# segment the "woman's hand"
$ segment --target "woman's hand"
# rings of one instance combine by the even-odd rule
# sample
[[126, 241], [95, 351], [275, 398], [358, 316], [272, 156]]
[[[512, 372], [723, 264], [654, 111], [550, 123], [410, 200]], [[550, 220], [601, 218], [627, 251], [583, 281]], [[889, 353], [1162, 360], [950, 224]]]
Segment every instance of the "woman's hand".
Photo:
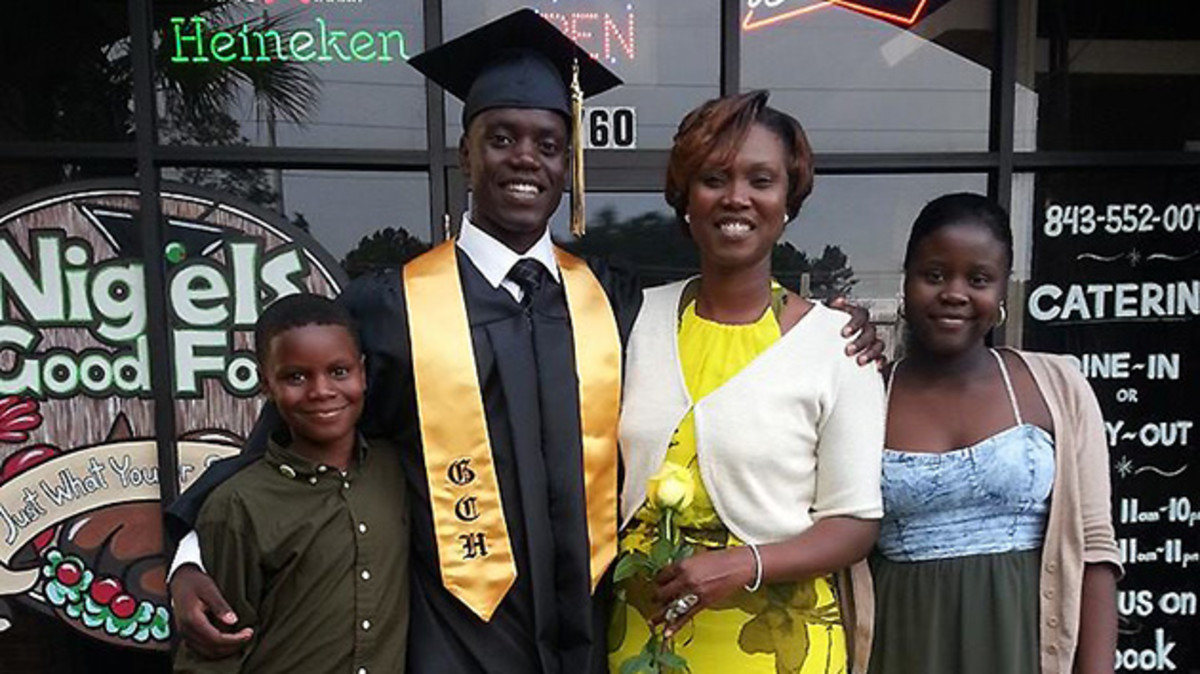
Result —
[[801, 581], [833, 573], [864, 558], [874, 544], [878, 534], [879, 522], [846, 516], [834, 516], [819, 520], [803, 533], [783, 542], [760, 545], [761, 572], [749, 547], [737, 546], [718, 551], [703, 552], [666, 568], [656, 578], [655, 599], [661, 609], [651, 621], [656, 624], [666, 623], [665, 637], [673, 635], [701, 609], [720, 602], [756, 580], [756, 574], [761, 573], [760, 583]]
[[718, 551], [702, 552], [666, 568], [657, 576], [655, 598], [661, 609], [651, 622], [655, 624], [666, 623], [664, 637], [670, 637], [691, 619], [698, 611], [721, 601], [755, 580], [756, 565], [753, 553], [747, 547], [737, 547]]
[[854, 337], [853, 341], [844, 350], [849, 357], [857, 354], [857, 362], [863, 366], [875, 360], [877, 368], [882, 369], [888, 360], [884, 355], [884, 343], [877, 336], [876, 329], [870, 321], [870, 314], [865, 308], [851, 304], [844, 296], [838, 296], [827, 302], [830, 308], [846, 312], [850, 315], [850, 319], [841, 332], [842, 336], [846, 338]]

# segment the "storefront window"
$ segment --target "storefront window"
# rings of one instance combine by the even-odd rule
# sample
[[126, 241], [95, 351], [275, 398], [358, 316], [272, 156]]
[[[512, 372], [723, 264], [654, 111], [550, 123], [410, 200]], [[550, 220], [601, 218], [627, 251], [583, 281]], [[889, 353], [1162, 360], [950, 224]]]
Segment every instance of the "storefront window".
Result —
[[935, 0], [928, 2], [810, 2], [806, 0], [742, 0], [742, 89], [770, 89], [773, 105], [800, 117], [817, 152], [978, 151], [988, 148], [990, 82], [994, 48], [992, 0]]
[[0, 40], [0, 142], [25, 141], [95, 141], [116, 142], [132, 140], [134, 125], [130, 63], [130, 31], [125, 2], [104, 2], [72, 3], [68, 10], [59, 3], [34, 2], [6, 8]]
[[[537, 0], [529, 3], [510, 0], [486, 0], [478, 2], [448, 2], [443, 8], [447, 41], [524, 5], [533, 7], [624, 80], [625, 85], [587, 100], [587, 107], [620, 109], [620, 133], [585, 130], [585, 134], [601, 147], [621, 149], [660, 149], [669, 147], [678, 123], [689, 109], [719, 94], [719, 4], [714, 2], [651, 2], [644, 0]], [[456, 145], [461, 133], [462, 103], [447, 95], [447, 144]], [[615, 126], [610, 117], [602, 115], [589, 126]]]
[[620, 193], [588, 192], [587, 197], [587, 234], [577, 241], [569, 231], [569, 193], [564, 195], [562, 204], [551, 220], [551, 232], [555, 241], [578, 253], [611, 258], [635, 265], [643, 285], [648, 287], [678, 280], [698, 273], [699, 265], [694, 246], [681, 232], [674, 214], [659, 192], [628, 192]]
[[1200, 473], [1195, 472], [1195, 402], [1200, 391], [1196, 368], [1200, 348], [1200, 174], [1192, 170], [1160, 171], [1048, 172], [1037, 176], [1033, 213], [1033, 276], [1025, 293], [1026, 347], [1074, 356], [1096, 393], [1104, 417], [1113, 491], [1113, 514], [1124, 573], [1120, 595], [1121, 634], [1117, 651], [1118, 671], [1145, 669], [1155, 653], [1169, 658], [1163, 669], [1191, 670], [1186, 663], [1200, 662], [1200, 652], [1193, 637], [1200, 627], [1195, 608], [1200, 582], [1187, 568], [1198, 555], [1194, 525], [1200, 505]]
[[[315, 293], [333, 298], [348, 282], [336, 259], [301, 226], [308, 220], [298, 213], [290, 222], [276, 211], [213, 190], [176, 183], [163, 184], [160, 206], [163, 214], [171, 364], [178, 461], [182, 489], [188, 489], [211, 461], [237, 452], [250, 433], [262, 404], [252, 330], [262, 310], [281, 297], [297, 293]], [[297, 177], [289, 173], [284, 183]]]
[[845, 256], [844, 267], [852, 272], [850, 295], [856, 299], [894, 302], [900, 287], [903, 254], [913, 220], [927, 202], [946, 193], [965, 191], [986, 193], [986, 177], [979, 174], [930, 174], [926, 175], [817, 175], [812, 195], [786, 231], [783, 239], [814, 257], [821, 257], [826, 247], [835, 247], [839, 257]]
[[144, 259], [138, 215], [141, 203], [132, 179], [57, 186], [7, 203], [0, 212], [0, 286], [5, 289], [3, 371], [0, 375], [0, 572], [0, 659], [11, 671], [146, 671], [165, 668], [172, 631], [163, 564], [154, 396], [150, 380], [154, 354], [150, 354]]
[[423, 251], [430, 241], [435, 227], [442, 228], [442, 222], [430, 223], [428, 177], [424, 174], [406, 173], [290, 171], [284, 173], [286, 212], [293, 223], [299, 223], [352, 277], [377, 267], [401, 264], [409, 258]]
[[0, 205], [9, 200], [21, 198], [35, 191], [69, 182], [105, 178], [132, 178], [135, 170], [133, 161], [116, 160], [100, 161], [91, 160], [84, 162], [74, 162], [62, 163], [52, 161], [11, 163], [0, 162]]
[[1022, 50], [1023, 58], [1036, 64], [1038, 148], [1049, 150], [1127, 150], [1200, 151], [1200, 44], [1194, 22], [1187, 20], [1196, 6], [1187, 0], [1162, 0], [1155, 2], [1090, 2], [1079, 0], [1042, 0], [1036, 3], [1037, 40]]
[[[961, 191], [986, 192], [986, 178], [981, 175], [944, 175], [817, 176], [815, 188], [796, 219], [786, 229], [772, 263], [779, 281], [794, 288], [806, 287], [809, 294], [827, 297], [841, 292], [861, 301], [881, 301], [888, 312], [894, 312], [894, 301], [900, 285], [902, 259], [909, 228], [918, 211], [930, 200], [945, 193]], [[588, 193], [588, 234], [578, 245], [585, 253], [620, 256], [637, 264], [646, 285], [676, 280], [698, 272], [698, 260], [692, 243], [683, 235], [674, 214], [659, 192], [639, 193]], [[569, 242], [567, 196], [562, 205], [552, 220], [552, 234], [557, 240]]]
[[[661, 163], [682, 115], [720, 92], [722, 53], [736, 66], [740, 90], [770, 89], [772, 104], [802, 120], [818, 156], [860, 153], [822, 166], [814, 191], [773, 252], [773, 274], [791, 288], [821, 299], [840, 292], [867, 306], [891, 357], [902, 347], [896, 308], [905, 245], [915, 214], [932, 198], [955, 191], [988, 191], [1009, 194], [1015, 251], [1006, 325], [993, 336], [1005, 343], [1074, 357], [1096, 393], [1103, 411], [1117, 541], [1123, 565], [1116, 670], [1196, 670], [1200, 651], [1186, 636], [1197, 632], [1194, 530], [1200, 509], [1194, 454], [1200, 307], [1200, 159], [1200, 77], [1200, 42], [1188, 0], [854, 0], [739, 0], [735, 3], [616, 0], [115, 0], [83, 3], [10, 2], [0, 43], [0, 449], [0, 669], [24, 672], [166, 672], [176, 637], [168, 611], [159, 496], [163, 479], [188, 489], [212, 460], [238, 451], [260, 411], [250, 327], [263, 306], [292, 291], [335, 295], [364, 273], [400, 265], [444, 236], [442, 210], [457, 210], [466, 187], [460, 170], [427, 143], [428, 124], [443, 124], [449, 148], [458, 143], [462, 106], [447, 96], [444, 118], [426, 120], [427, 83], [405, 60], [425, 49], [424, 8], [439, 8], [443, 42], [528, 4], [622, 77], [626, 84], [587, 101], [584, 133], [589, 149], [588, 236], [577, 241], [568, 233], [569, 192], [550, 222], [555, 240], [577, 252], [625, 259], [650, 287], [698, 274], [698, 255], [661, 195]], [[165, 261], [166, 320], [150, 320], [146, 261]], [[132, 54], [130, 6], [145, 8], [154, 54]], [[143, 251], [142, 204], [160, 208], [161, 249]], [[994, 120], [993, 82], [1016, 82], [1013, 108]], [[138, 137], [138, 101], [154, 101], [157, 138]], [[721, 50], [721, 8], [737, 6], [738, 40]], [[139, 195], [138, 166], [161, 173], [158, 194]], [[158, 463], [158, 437], [175, 444], [178, 476]], [[152, 91], [134, 90], [133, 64], [153, 63]], [[997, 46], [1016, 43], [1015, 72], [998, 72]], [[405, 172], [380, 170], [379, 151], [399, 151]], [[174, 436], [156, 422], [155, 409], [174, 411]], [[220, 146], [241, 146], [247, 163], [233, 164]], [[170, 385], [152, 386], [149, 377], [166, 371]]]
[[400, 263], [426, 248], [438, 223], [430, 223], [428, 176], [424, 173], [344, 172], [311, 170], [178, 168], [164, 171], [165, 179], [216, 190], [285, 216], [287, 221], [306, 233], [353, 276], [375, 266]]
[[222, 0], [200, 13], [179, 3], [155, 3], [159, 48], [160, 139], [167, 144], [422, 149], [426, 146], [424, 80], [405, 60], [423, 49], [422, 3], [418, 0], [311, 3], [307, 0], [279, 0], [272, 2]]

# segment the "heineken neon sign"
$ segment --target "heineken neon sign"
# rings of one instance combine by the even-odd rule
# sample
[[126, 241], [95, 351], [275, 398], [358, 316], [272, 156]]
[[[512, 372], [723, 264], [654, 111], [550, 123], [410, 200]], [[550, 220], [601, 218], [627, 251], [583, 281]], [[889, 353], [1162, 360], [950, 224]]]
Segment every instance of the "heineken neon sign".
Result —
[[256, 28], [246, 23], [234, 30], [215, 30], [203, 16], [171, 18], [169, 40], [172, 63], [181, 63], [293, 61], [298, 62], [385, 62], [408, 59], [404, 33], [398, 29], [346, 31], [330, 26], [324, 18], [316, 17], [312, 28], [290, 28], [284, 32], [271, 28]]

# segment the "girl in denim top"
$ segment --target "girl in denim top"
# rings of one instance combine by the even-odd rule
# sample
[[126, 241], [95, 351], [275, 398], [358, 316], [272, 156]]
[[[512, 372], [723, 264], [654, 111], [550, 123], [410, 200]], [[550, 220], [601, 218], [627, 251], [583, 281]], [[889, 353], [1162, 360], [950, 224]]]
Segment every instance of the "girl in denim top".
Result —
[[[1005, 318], [1006, 291], [1012, 264], [1012, 237], [1006, 212], [988, 199], [974, 194], [950, 194], [930, 202], [917, 217], [907, 246], [901, 314], [909, 324], [908, 355], [888, 372], [889, 408], [883, 469], [884, 518], [871, 568], [876, 598], [875, 632], [870, 651], [871, 674], [1015, 674], [1112, 672], [1116, 632], [1115, 580], [1119, 570], [1108, 512], [1106, 445], [1094, 441], [1099, 409], [1085, 381], [1058, 357], [987, 348], [984, 337]], [[1082, 520], [1091, 517], [1096, 531], [1080, 536], [1083, 555], [1063, 554], [1065, 531], [1084, 531]], [[1053, 575], [1070, 573], [1068, 566], [1083, 566], [1062, 591]], [[1098, 461], [1104, 479], [1096, 479], [1091, 469]]]

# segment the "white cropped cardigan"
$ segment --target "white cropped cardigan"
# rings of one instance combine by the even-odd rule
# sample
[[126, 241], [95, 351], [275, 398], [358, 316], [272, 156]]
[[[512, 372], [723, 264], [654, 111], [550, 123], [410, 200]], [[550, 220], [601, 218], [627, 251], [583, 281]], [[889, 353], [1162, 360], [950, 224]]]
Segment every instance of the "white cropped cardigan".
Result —
[[719, 388], [698, 402], [691, 401], [680, 366], [677, 333], [680, 298], [687, 280], [647, 290], [629, 341], [620, 431], [625, 477], [621, 500], [622, 526], [626, 525], [645, 500], [647, 479], [662, 466], [672, 434], [693, 404], [698, 461], [704, 485], [722, 522], [742, 541], [761, 544], [785, 540], [806, 531], [816, 519], [833, 516], [879, 518], [883, 514], [880, 486], [885, 407], [883, 382], [873, 366], [862, 367], [844, 353], [845, 341], [839, 334], [847, 315], [817, 304], [782, 338]]

